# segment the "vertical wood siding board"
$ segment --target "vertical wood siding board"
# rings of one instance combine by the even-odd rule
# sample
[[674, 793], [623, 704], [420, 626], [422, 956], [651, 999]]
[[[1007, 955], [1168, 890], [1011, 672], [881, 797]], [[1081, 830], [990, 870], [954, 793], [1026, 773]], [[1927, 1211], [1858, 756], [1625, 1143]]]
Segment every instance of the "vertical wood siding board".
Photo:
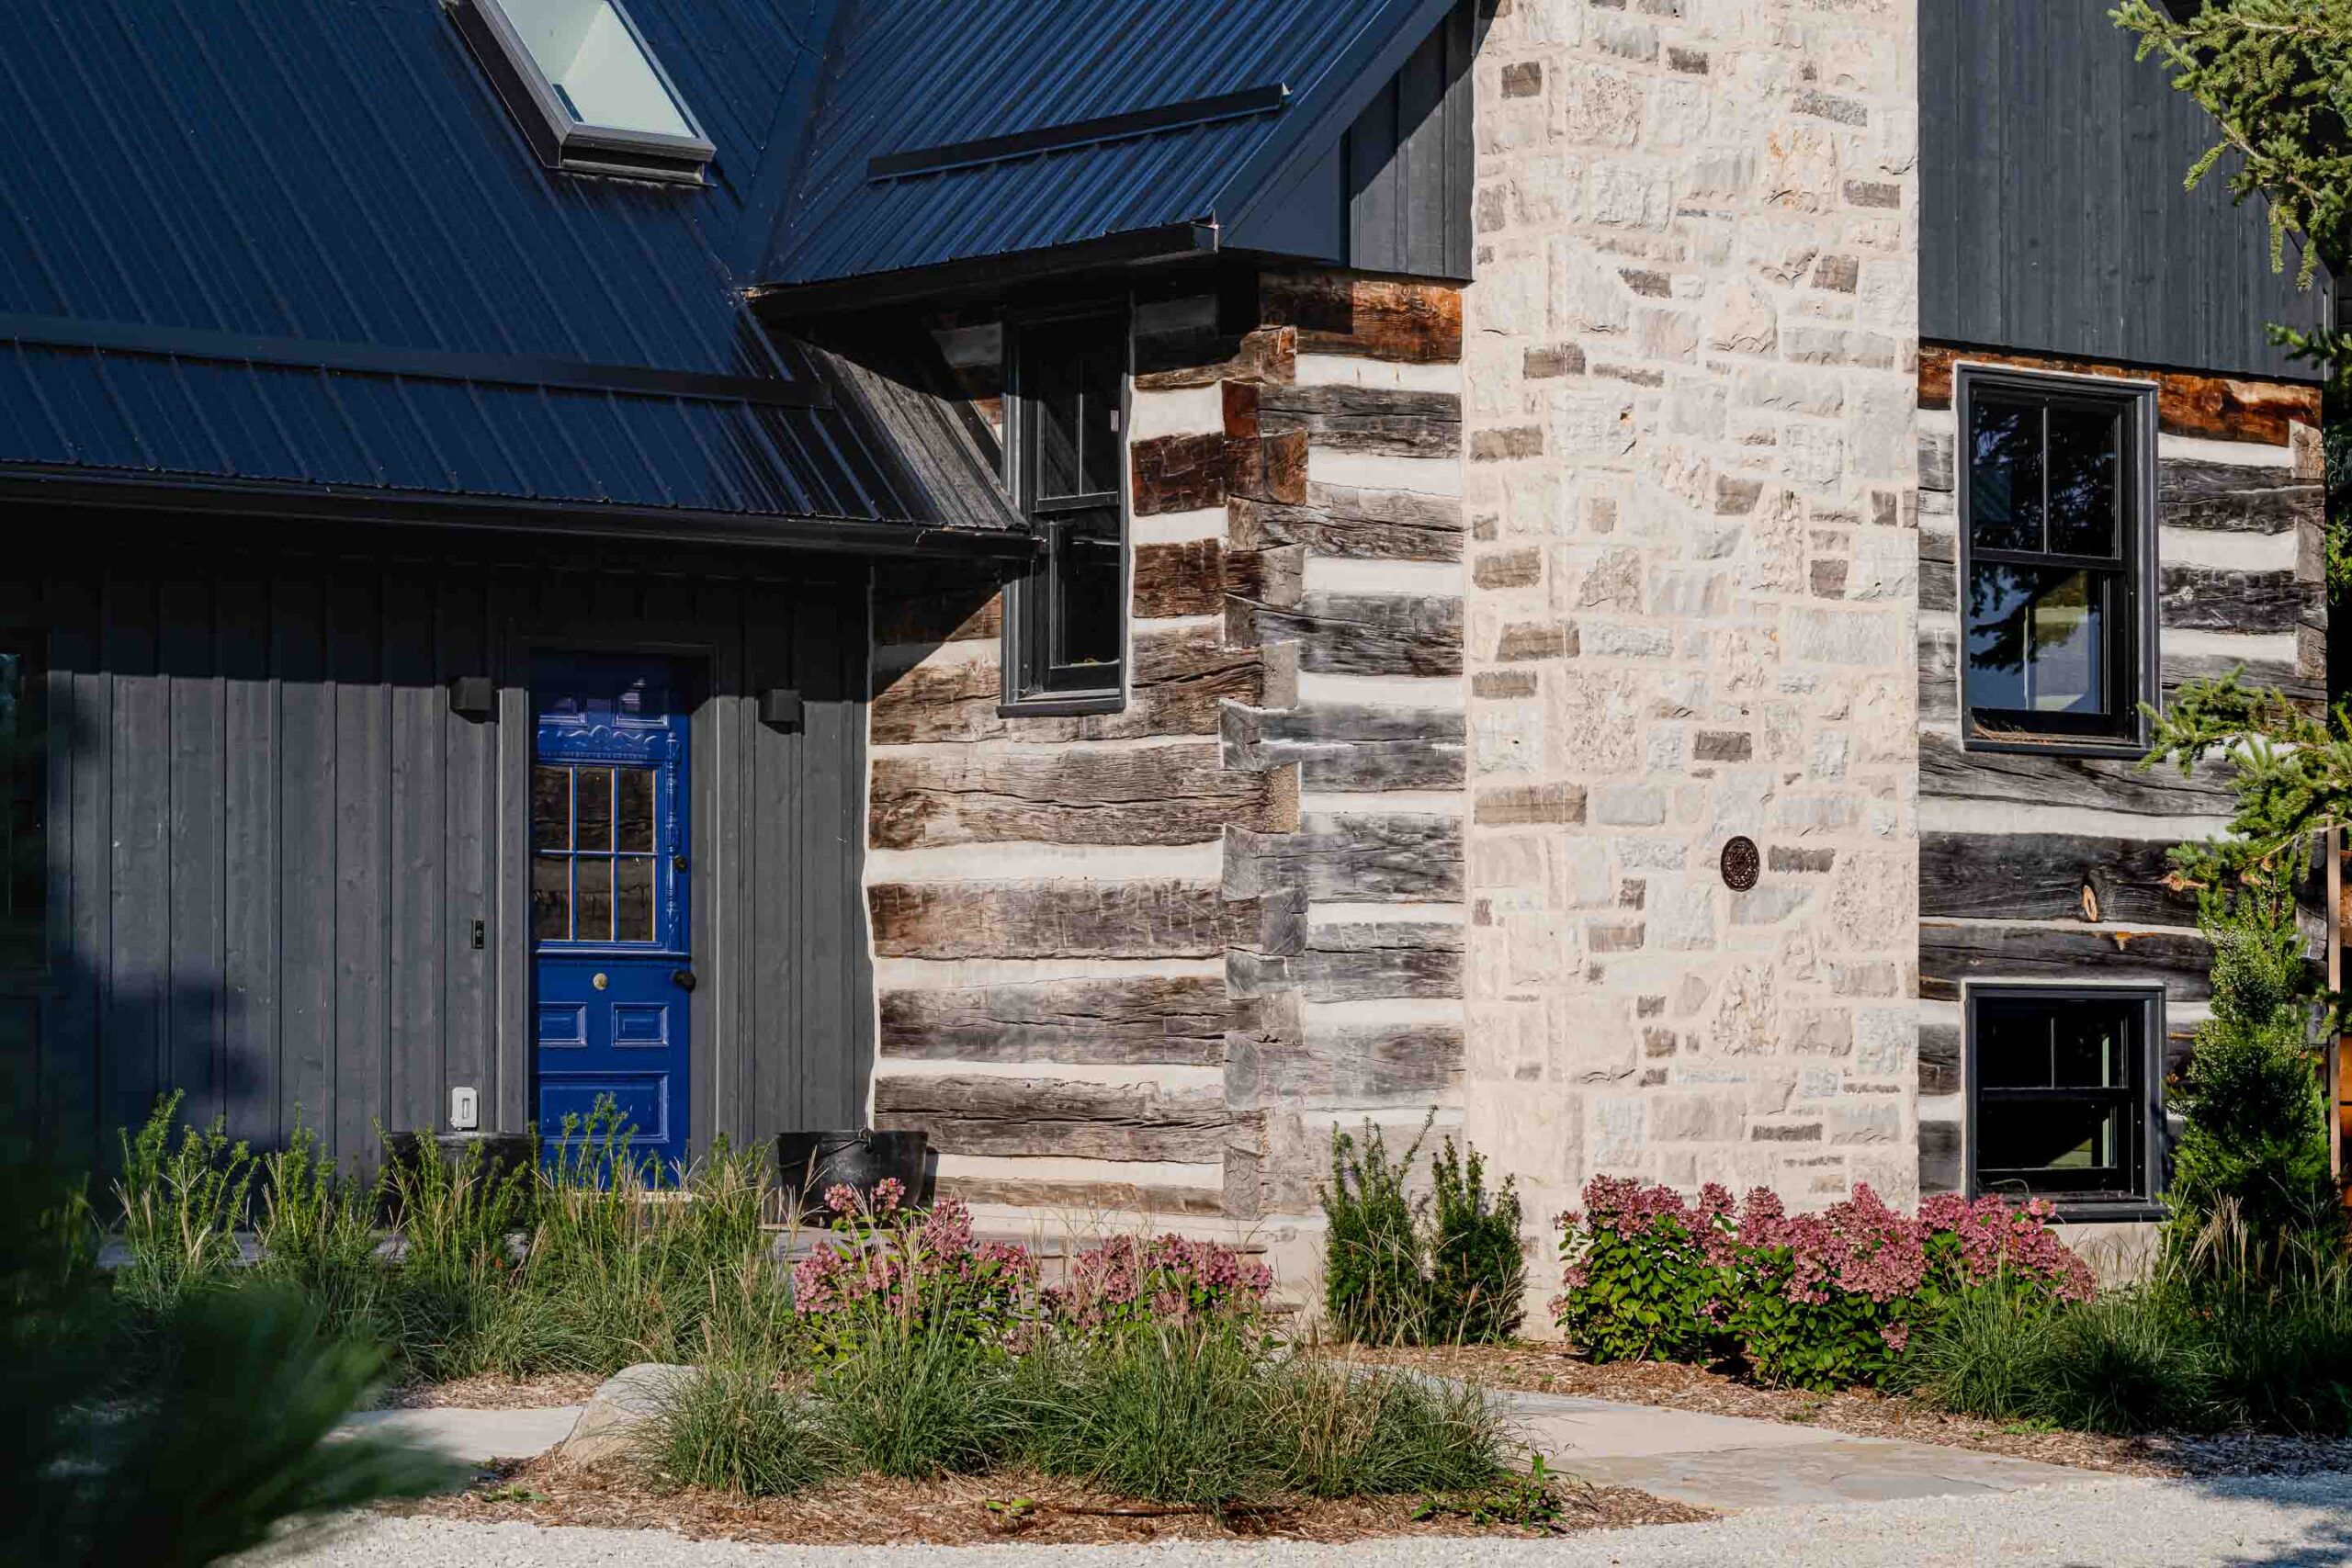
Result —
[[1366, 270], [1398, 271], [1396, 257], [1397, 206], [1396, 186], [1401, 175], [1396, 151], [1396, 87], [1393, 81], [1385, 85], [1352, 126], [1347, 143], [1352, 165], [1348, 172], [1350, 204], [1351, 265]]
[[854, 597], [834, 590], [798, 609], [799, 668], [812, 672], [823, 692], [802, 743], [803, 909], [820, 942], [808, 958], [801, 1021], [801, 1051], [809, 1096], [803, 1108], [829, 1126], [861, 1123], [864, 1110], [861, 1014], [866, 1004], [857, 990], [856, 931], [851, 913], [858, 897], [858, 845], [863, 841], [858, 782], [853, 772], [860, 720], [849, 649], [865, 637], [862, 610]]
[[143, 1119], [167, 1081], [164, 988], [168, 981], [169, 904], [169, 693], [156, 664], [156, 585], [143, 579], [109, 575], [103, 591], [103, 668], [113, 687], [108, 803], [110, 862], [104, 1067], [107, 1129], [135, 1125]]
[[866, 717], [863, 696], [870, 678], [872, 594], [865, 590], [844, 600], [854, 607], [855, 635], [840, 639], [845, 736], [841, 835], [847, 858], [842, 883], [833, 896], [838, 919], [844, 920], [844, 950], [848, 963], [845, 998], [851, 1066], [846, 1089], [850, 1124], [861, 1124], [879, 1049], [875, 976], [866, 929], [863, 888], [868, 766]]
[[753, 654], [753, 632], [740, 587], [729, 584], [721, 605], [718, 587], [705, 587], [706, 619], [732, 631], [731, 681], [713, 707], [722, 750], [713, 781], [716, 792], [708, 840], [722, 859], [720, 893], [726, 924], [716, 951], [726, 988], [719, 1072], [733, 1087], [731, 1103], [720, 1109], [724, 1124], [746, 1141], [752, 1136], [751, 1108], [757, 1103], [759, 1055], [773, 1049], [788, 1049], [789, 1042], [773, 1045], [763, 1038], [753, 964], [762, 931], [757, 916], [763, 886], [775, 869], [758, 859], [755, 848], [755, 697], [759, 671]]
[[1397, 79], [1399, 143], [1396, 158], [1401, 178], [1398, 207], [1400, 269], [1424, 275], [1442, 266], [1442, 232], [1444, 148], [1442, 107], [1444, 62], [1444, 28], [1441, 26], [1419, 45], [1400, 68]]
[[213, 650], [214, 612], [210, 581], [178, 575], [160, 585], [158, 594], [158, 662], [166, 705], [169, 817], [164, 848], [168, 867], [165, 1081], [187, 1093], [186, 1108], [192, 1119], [207, 1122], [225, 1115], [218, 1013], [220, 987], [221, 689]]
[[333, 583], [330, 665], [334, 707], [334, 951], [335, 1093], [334, 1123], [337, 1158], [364, 1154], [380, 1120], [387, 1127], [389, 1066], [386, 1043], [388, 986], [390, 788], [389, 711], [380, 658], [384, 633], [381, 580], [374, 568], [345, 566]]
[[390, 1081], [386, 1118], [387, 1127], [434, 1128], [442, 1122], [444, 957], [448, 926], [443, 907], [448, 759], [444, 746], [447, 705], [436, 680], [435, 589], [432, 578], [413, 569], [390, 571], [384, 585], [383, 674], [389, 705], [388, 791], [389, 829], [387, 1062]]
[[527, 784], [534, 729], [530, 691], [530, 643], [526, 628], [533, 596], [531, 580], [517, 570], [501, 569], [492, 578], [489, 625], [497, 660], [498, 722], [495, 727], [492, 864], [497, 890], [499, 934], [494, 1043], [496, 1129], [522, 1133], [532, 1126], [530, 998], [532, 964], [528, 898]]
[[64, 807], [51, 839], [52, 890], [63, 898], [55, 915], [55, 1002], [44, 1009], [42, 1068], [51, 1110], [43, 1128], [56, 1127], [66, 1156], [81, 1151], [104, 1161], [113, 1154], [102, 1123], [103, 1089], [99, 1000], [106, 975], [105, 919], [109, 901], [105, 812], [110, 731], [110, 688], [103, 673], [96, 594], [88, 581], [59, 583], [51, 597], [51, 720], [72, 743], [52, 747], [52, 800]]
[[[763, 1136], [782, 1127], [811, 1124], [797, 1120], [809, 1106], [809, 1066], [802, 1058], [808, 1033], [801, 1013], [808, 1002], [793, 981], [796, 953], [806, 980], [820, 942], [800, 881], [802, 855], [792, 840], [807, 830], [800, 753], [819, 728], [819, 707], [806, 659], [811, 650], [798, 640], [790, 591], [771, 581], [745, 585], [746, 688], [739, 705], [744, 713], [751, 837], [743, 842], [754, 872], [754, 906], [747, 959], [753, 1021], [745, 1044], [746, 1067], [755, 1089], [744, 1101], [749, 1133]], [[802, 693], [805, 721], [797, 733], [780, 729], [757, 721], [757, 694], [767, 687], [797, 684]]]
[[695, 1032], [692, 1063], [702, 1122], [711, 1133], [726, 1132], [739, 1145], [749, 1139], [749, 1129], [740, 1124], [744, 1098], [733, 1077], [740, 1072], [747, 1030], [741, 1013], [742, 986], [738, 959], [743, 948], [740, 899], [752, 872], [742, 852], [743, 840], [730, 826], [739, 794], [735, 761], [743, 751], [733, 731], [750, 716], [741, 697], [747, 682], [744, 627], [740, 608], [732, 621], [701, 621], [717, 628], [704, 708], [695, 724], [695, 833], [706, 873], [695, 885], [694, 913], [700, 918], [692, 942], [697, 964], [708, 966], [712, 984], [698, 987], [691, 1005]]
[[281, 956], [281, 1091], [272, 1122], [281, 1125], [297, 1113], [334, 1137], [333, 926], [334, 728], [324, 640], [327, 598], [322, 583], [311, 576], [288, 576], [275, 589], [280, 612], [274, 617], [273, 676], [278, 696], [278, 795], [281, 829], [279, 944]]
[[[443, 1090], [463, 1084], [486, 1091], [493, 1080], [489, 1047], [494, 1032], [494, 977], [502, 941], [494, 894], [495, 725], [445, 713], [446, 752], [449, 781], [445, 798], [445, 969]], [[436, 673], [442, 683], [458, 676], [492, 673], [487, 597], [478, 577], [450, 575], [437, 584]], [[483, 944], [478, 951], [471, 944], [471, 923], [483, 921]]]
[[216, 658], [223, 681], [220, 741], [223, 763], [221, 911], [222, 1040], [226, 1115], [232, 1136], [260, 1144], [275, 1135], [279, 1077], [278, 985], [279, 825], [277, 805], [278, 732], [270, 643], [275, 607], [264, 581], [236, 576], [216, 584]]

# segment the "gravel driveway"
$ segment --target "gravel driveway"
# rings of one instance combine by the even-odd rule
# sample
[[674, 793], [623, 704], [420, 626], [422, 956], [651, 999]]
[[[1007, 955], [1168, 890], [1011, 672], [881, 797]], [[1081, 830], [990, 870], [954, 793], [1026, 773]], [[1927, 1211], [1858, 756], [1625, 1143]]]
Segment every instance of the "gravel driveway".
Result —
[[370, 1519], [340, 1537], [297, 1552], [270, 1554], [271, 1568], [989, 1568], [1039, 1561], [1074, 1568], [1189, 1568], [1192, 1563], [1274, 1568], [1719, 1568], [1724, 1565], [1819, 1564], [1848, 1568], [1974, 1568], [1974, 1564], [2046, 1564], [2060, 1568], [2287, 1568], [2352, 1565], [2352, 1474], [2198, 1482], [2121, 1480], [1985, 1496], [1756, 1510], [1714, 1524], [1653, 1528], [1546, 1541], [1422, 1539], [1333, 1546], [1272, 1544], [1116, 1548], [796, 1548], [693, 1542], [649, 1532], [451, 1524], [415, 1519]]

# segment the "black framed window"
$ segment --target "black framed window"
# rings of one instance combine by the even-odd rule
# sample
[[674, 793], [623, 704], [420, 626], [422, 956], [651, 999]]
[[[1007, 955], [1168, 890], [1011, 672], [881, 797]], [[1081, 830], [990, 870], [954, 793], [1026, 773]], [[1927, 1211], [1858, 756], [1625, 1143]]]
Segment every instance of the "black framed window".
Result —
[[1127, 599], [1124, 521], [1121, 398], [1125, 365], [1125, 323], [1123, 314], [1102, 312], [1016, 322], [1010, 331], [1009, 407], [1014, 491], [1023, 510], [1045, 543], [1031, 574], [1010, 586], [1006, 618], [1006, 703], [1027, 710], [1114, 707], [1123, 703]]
[[1971, 1091], [1970, 1166], [1974, 1191], [2041, 1197], [2073, 1205], [2144, 1205], [2153, 1201], [2160, 1181], [2163, 1128], [2158, 1049], [2162, 1041], [2161, 992], [2154, 989], [1971, 987], [1967, 1001]]
[[2154, 639], [2145, 621], [2152, 596], [2143, 579], [2152, 555], [2149, 525], [2152, 390], [2103, 389], [2078, 379], [1962, 370], [1956, 400], [1963, 459], [1960, 568], [1965, 728], [1971, 743], [2047, 745], [2056, 742], [2136, 749], [2143, 731], [2138, 705], [2150, 690], [2144, 673]]
[[45, 721], [43, 637], [35, 631], [0, 628], [0, 968], [33, 968], [44, 963], [46, 868], [44, 821], [47, 779], [47, 732]]
[[715, 152], [634, 21], [617, 0], [443, 0], [543, 163], [571, 172], [698, 182]]

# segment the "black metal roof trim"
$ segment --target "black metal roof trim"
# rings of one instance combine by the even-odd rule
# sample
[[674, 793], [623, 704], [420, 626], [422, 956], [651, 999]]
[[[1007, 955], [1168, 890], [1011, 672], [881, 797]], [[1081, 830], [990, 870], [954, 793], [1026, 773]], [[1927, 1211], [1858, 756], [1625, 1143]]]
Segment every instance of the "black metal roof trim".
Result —
[[868, 161], [868, 181], [878, 181], [1009, 160], [1039, 152], [1102, 143], [1166, 130], [1282, 111], [1290, 98], [1288, 85], [1277, 83], [1219, 95], [1013, 133], [876, 155]]
[[864, 309], [920, 299], [936, 301], [967, 294], [993, 296], [1007, 288], [1041, 279], [1111, 268], [1213, 254], [1219, 249], [1219, 230], [1213, 221], [1182, 221], [1146, 230], [1119, 232], [1048, 249], [967, 258], [932, 265], [791, 285], [765, 285], [746, 291], [746, 297], [764, 318], [784, 321], [840, 310]]
[[177, 474], [153, 476], [16, 465], [0, 468], [0, 499], [66, 506], [207, 513], [227, 517], [438, 525], [511, 534], [541, 534], [883, 555], [927, 555], [1018, 559], [1035, 557], [1040, 542], [1034, 535], [972, 528], [947, 528], [918, 522], [820, 516], [780, 516], [567, 502], [525, 502], [506, 498], [397, 494], [287, 483], [235, 481]]
[[829, 408], [833, 401], [813, 378], [804, 381], [639, 367], [593, 364], [527, 355], [490, 355], [248, 335], [220, 331], [0, 313], [0, 341], [46, 347], [447, 380], [672, 396], [805, 408]]

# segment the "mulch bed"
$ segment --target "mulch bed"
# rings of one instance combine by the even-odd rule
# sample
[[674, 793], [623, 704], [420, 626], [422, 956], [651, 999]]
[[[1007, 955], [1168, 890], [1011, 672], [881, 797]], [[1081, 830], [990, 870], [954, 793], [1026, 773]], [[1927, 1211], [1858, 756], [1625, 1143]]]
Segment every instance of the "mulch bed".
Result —
[[[2352, 1440], [2295, 1438], [2251, 1432], [2154, 1435], [2129, 1438], [2065, 1431], [2043, 1431], [1939, 1411], [1914, 1399], [1858, 1390], [1831, 1394], [1761, 1387], [1707, 1369], [1668, 1363], [1589, 1363], [1557, 1345], [1520, 1342], [1508, 1345], [1344, 1350], [1330, 1353], [1374, 1364], [1408, 1367], [1501, 1390], [1563, 1394], [1809, 1426], [1851, 1435], [1939, 1444], [2056, 1464], [2134, 1475], [2201, 1477], [2352, 1472]], [[1574, 1472], [1574, 1452], [1549, 1456], [1560, 1468]]]
[[666, 1530], [691, 1540], [808, 1545], [984, 1544], [1016, 1540], [1025, 1544], [1097, 1544], [1263, 1539], [1340, 1542], [1380, 1537], [1571, 1533], [1713, 1518], [1713, 1513], [1626, 1488], [1563, 1487], [1567, 1505], [1553, 1532], [1498, 1527], [1478, 1531], [1458, 1517], [1415, 1521], [1416, 1497], [1286, 1501], [1215, 1515], [1204, 1509], [1163, 1506], [1096, 1494], [1066, 1483], [1019, 1472], [914, 1483], [872, 1476], [835, 1480], [792, 1498], [745, 1498], [724, 1493], [662, 1490], [612, 1468], [571, 1465], [544, 1457], [500, 1465], [467, 1493], [389, 1506], [388, 1511], [469, 1521]]
[[513, 1409], [550, 1408], [584, 1404], [604, 1380], [590, 1373], [553, 1373], [519, 1381], [491, 1374], [441, 1382], [403, 1384], [384, 1391], [375, 1403], [379, 1409], [425, 1408]]

